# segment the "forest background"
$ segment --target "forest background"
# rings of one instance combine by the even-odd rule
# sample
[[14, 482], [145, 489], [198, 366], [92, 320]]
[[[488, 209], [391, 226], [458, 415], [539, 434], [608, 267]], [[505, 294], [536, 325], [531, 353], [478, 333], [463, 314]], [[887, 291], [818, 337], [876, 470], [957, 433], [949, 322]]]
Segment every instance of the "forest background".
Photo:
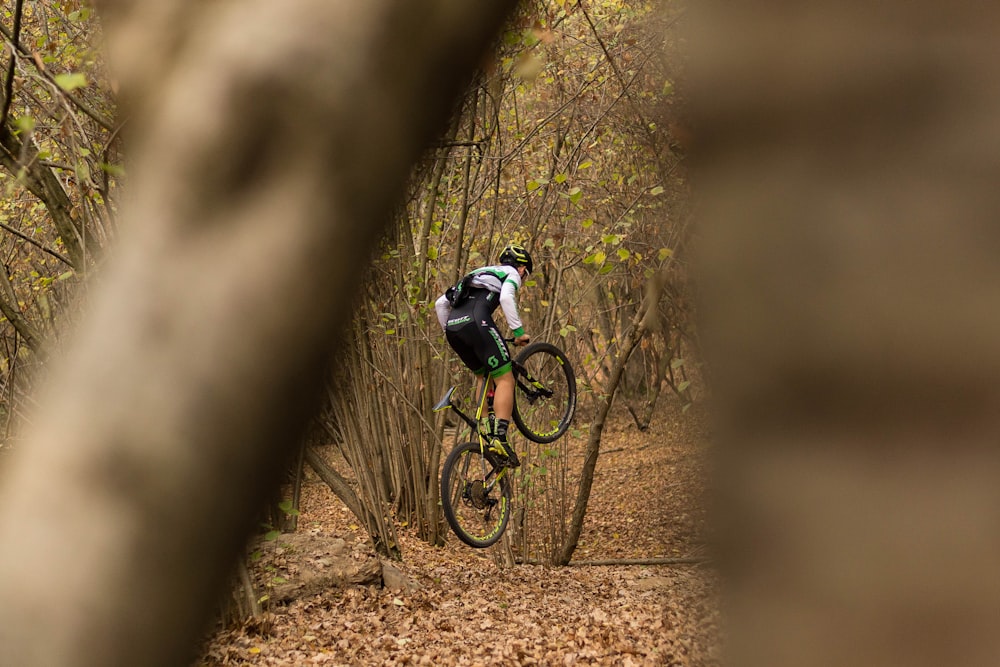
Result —
[[[817, 3], [796, 11], [767, 3], [729, 7], [715, 17], [710, 64], [696, 77], [714, 96], [698, 110], [698, 157], [711, 176], [703, 181], [709, 273], [698, 285], [715, 312], [713, 371], [727, 426], [719, 435], [736, 557], [728, 581], [742, 591], [745, 604], [734, 625], [753, 652], [748, 664], [990, 664], [996, 656], [995, 567], [997, 330], [996, 203], [996, 22], [982, 3], [955, 4], [943, 15], [940, 3]], [[686, 403], [695, 387], [686, 294], [683, 136], [653, 114], [678, 102], [653, 45], [675, 52], [667, 16], [667, 42], [628, 18], [645, 13], [642, 3], [525, 4], [435, 147], [426, 153], [369, 275], [355, 277], [365, 288], [348, 346], [363, 351], [339, 382], [364, 397], [354, 425], [335, 416], [346, 408], [331, 401], [315, 431], [349, 451], [360, 429], [383, 454], [363, 502], [390, 523], [408, 521], [434, 540], [432, 485], [408, 471], [434, 466], [444, 425], [419, 417], [438, 388], [459, 371], [436, 337], [426, 303], [458, 274], [511, 238], [531, 243], [545, 269], [523, 296], [537, 338], [554, 334], [578, 361], [587, 399], [578, 419], [593, 440], [615, 381], [642, 426], [642, 399], [631, 393], [662, 368]], [[14, 1], [1, 5], [7, 51], [0, 125], [3, 202], [3, 388], [4, 452], [22, 446], [15, 435], [33, 419], [32, 387], [86, 306], [116, 239], [134, 233], [116, 218], [132, 177], [119, 140], [130, 128], [115, 98], [116, 85], [87, 39], [101, 31], [91, 10], [74, 2]], [[91, 452], [61, 449], [66, 433], [49, 428], [37, 480], [6, 493], [2, 519], [31, 557], [56, 555], [34, 525], [73, 527], [62, 512], [84, 496], [50, 500], [70, 475], [55, 476]], [[17, 566], [3, 582], [2, 600], [45, 611], [29, 619], [18, 609], [4, 617], [5, 648], [31, 629], [45, 634], [30, 649], [54, 646], [50, 610], [73, 609], [66, 566], [37, 569], [55, 593], [42, 600]], [[106, 600], [109, 579], [128, 612], [87, 626], [105, 628], [105, 646], [120, 643], [122, 621], [141, 631], [153, 584], [178, 577], [97, 577], [107, 553], [64, 548]], [[79, 509], [106, 521], [100, 536], [143, 516], [103, 503]], [[186, 552], [144, 533], [149, 564], [163, 569]], [[208, 425], [197, 433], [251, 459], [246, 430], [220, 435]], [[236, 479], [234, 495], [257, 478], [222, 464], [215, 458], [212, 484]], [[234, 502], [222, 519], [197, 523], [199, 539], [238, 519]], [[142, 3], [147, 7], [198, 14], [198, 3]], [[212, 275], [169, 275], [183, 285], [214, 286]], [[279, 279], [264, 263], [244, 269], [250, 278]], [[205, 587], [190, 575], [180, 596], [197, 597]], [[283, 396], [265, 384], [253, 390], [277, 404]], [[176, 513], [200, 519], [205, 507], [189, 504]], [[405, 433], [406, 455], [385, 444]], [[281, 175], [258, 158], [253, 164], [271, 179]], [[652, 300], [639, 301], [650, 276]], [[9, 548], [3, 562], [23, 566]], [[119, 571], [143, 559], [117, 560]], [[186, 619], [159, 613], [158, 623]], [[206, 71], [215, 63], [189, 56]], [[71, 640], [65, 655], [82, 655]]]
[[[666, 387], [687, 407], [694, 397], [694, 341], [683, 257], [690, 215], [683, 168], [684, 136], [676, 120], [680, 103], [673, 82], [681, 72], [680, 7], [627, 0], [523, 2], [452, 115], [445, 131], [414, 170], [406, 197], [366, 274], [358, 277], [357, 313], [345, 337], [346, 359], [331, 377], [329, 396], [300, 459], [317, 468], [357, 516], [384, 555], [398, 556], [395, 526], [410, 526], [432, 545], [443, 539], [435, 473], [448, 444], [444, 420], [429, 413], [444, 387], [466, 376], [444, 342], [433, 315], [433, 299], [469, 269], [492, 262], [508, 241], [528, 245], [537, 265], [519, 298], [532, 338], [556, 342], [574, 359], [582, 400], [573, 436], [586, 439], [590, 478], [612, 399], [618, 394], [640, 429], [647, 428]], [[0, 283], [0, 418], [4, 448], [16, 447], [19, 428], [31, 418], [33, 387], [68, 326], [86, 309], [88, 284], [114, 249], [119, 202], [128, 191], [127, 118], [120, 116], [116, 82], [102, 55], [100, 18], [88, 4], [74, 0], [4, 3], [2, 28], [7, 50], [0, 132], [2, 279]], [[545, 523], [518, 536], [523, 557], [566, 563], [571, 558], [586, 508], [590, 484], [568, 484], [582, 472], [567, 470], [565, 444], [536, 452], [534, 493]], [[349, 485], [314, 446], [333, 443], [356, 477]], [[276, 501], [271, 523], [287, 527], [296, 498]]]

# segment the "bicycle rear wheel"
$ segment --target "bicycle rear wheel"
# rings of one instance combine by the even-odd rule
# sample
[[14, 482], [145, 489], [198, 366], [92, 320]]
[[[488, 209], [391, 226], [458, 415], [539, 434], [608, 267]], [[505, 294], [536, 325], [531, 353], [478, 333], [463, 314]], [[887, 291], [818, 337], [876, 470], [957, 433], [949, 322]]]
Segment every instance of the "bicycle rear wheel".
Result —
[[502, 535], [510, 519], [512, 495], [508, 469], [499, 469], [494, 465], [492, 453], [484, 456], [477, 442], [466, 442], [455, 447], [445, 460], [441, 477], [441, 501], [446, 519], [454, 532], [464, 543], [476, 548], [485, 548], [495, 543]]
[[516, 385], [513, 419], [521, 433], [536, 443], [551, 443], [565, 433], [569, 426], [575, 413], [577, 390], [574, 370], [565, 354], [557, 347], [549, 343], [540, 342], [528, 345], [516, 358], [514, 366]]

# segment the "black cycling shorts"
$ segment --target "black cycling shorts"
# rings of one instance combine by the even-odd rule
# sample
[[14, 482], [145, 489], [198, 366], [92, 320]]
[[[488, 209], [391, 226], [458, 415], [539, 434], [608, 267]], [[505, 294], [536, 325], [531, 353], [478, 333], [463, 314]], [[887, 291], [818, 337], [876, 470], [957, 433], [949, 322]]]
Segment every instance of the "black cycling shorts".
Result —
[[495, 377], [503, 375], [511, 370], [511, 363], [509, 350], [494, 322], [492, 316], [498, 295], [484, 290], [477, 290], [460, 306], [452, 310], [448, 320], [445, 332], [448, 341], [465, 365], [477, 375]]

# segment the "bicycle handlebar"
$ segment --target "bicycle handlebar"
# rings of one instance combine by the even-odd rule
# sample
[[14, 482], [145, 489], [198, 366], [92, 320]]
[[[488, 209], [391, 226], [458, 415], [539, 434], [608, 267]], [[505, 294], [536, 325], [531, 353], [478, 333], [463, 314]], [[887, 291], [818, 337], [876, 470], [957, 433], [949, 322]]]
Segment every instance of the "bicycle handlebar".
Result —
[[[507, 343], [512, 343], [517, 344], [517, 338], [515, 337], [512, 337], [508, 338], [503, 338], [503, 340]], [[521, 345], [525, 345], [529, 343], [526, 342]]]

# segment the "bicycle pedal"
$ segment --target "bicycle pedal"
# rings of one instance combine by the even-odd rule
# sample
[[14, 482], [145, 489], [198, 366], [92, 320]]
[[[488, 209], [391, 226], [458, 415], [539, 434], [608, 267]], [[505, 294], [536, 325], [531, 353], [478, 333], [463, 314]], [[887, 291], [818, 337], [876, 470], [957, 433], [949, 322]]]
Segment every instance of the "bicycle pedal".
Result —
[[501, 441], [494, 439], [489, 442], [487, 449], [491, 452], [497, 454], [502, 458], [508, 458], [508, 454], [507, 450], [503, 445]]

